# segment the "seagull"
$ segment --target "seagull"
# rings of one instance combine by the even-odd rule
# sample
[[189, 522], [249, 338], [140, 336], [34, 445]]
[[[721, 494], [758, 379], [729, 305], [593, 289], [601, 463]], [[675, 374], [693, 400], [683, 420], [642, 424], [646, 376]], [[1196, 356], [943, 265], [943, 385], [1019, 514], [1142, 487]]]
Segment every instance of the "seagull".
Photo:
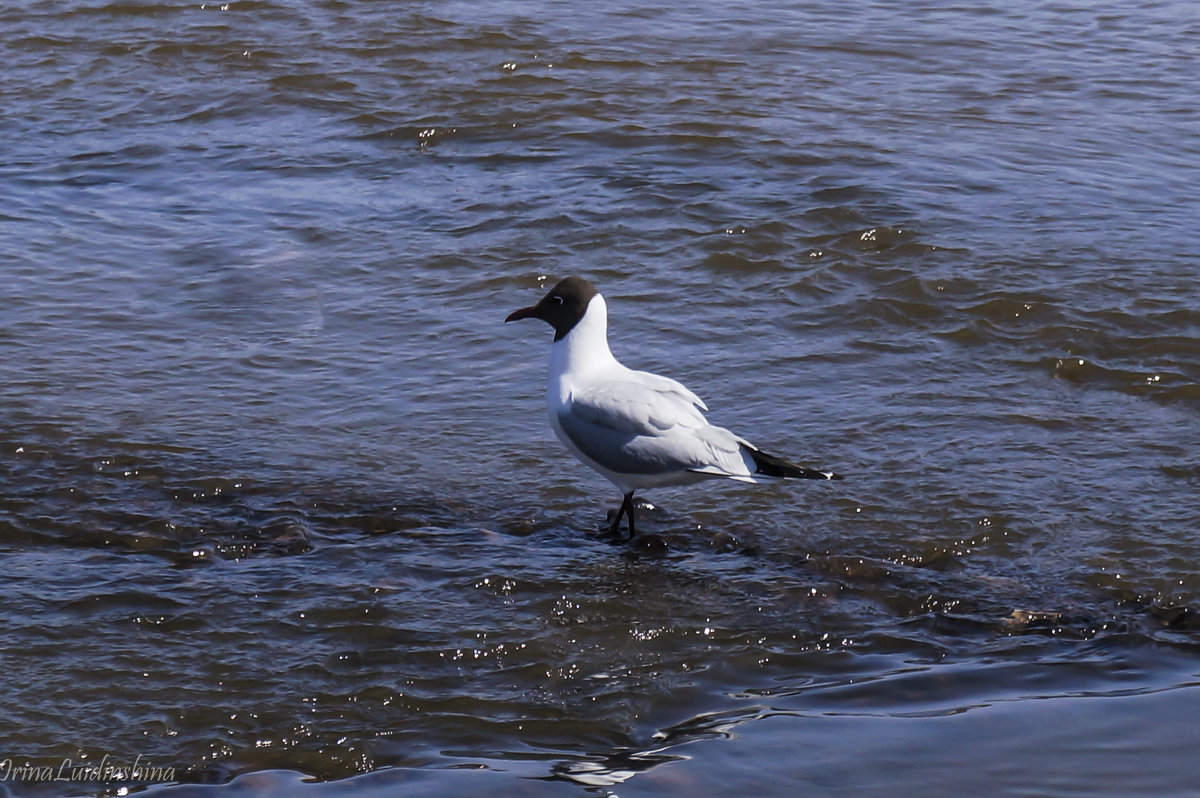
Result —
[[537, 304], [511, 312], [505, 323], [533, 317], [547, 322], [554, 330], [545, 400], [551, 426], [566, 450], [620, 488], [624, 497], [608, 533], [618, 537], [622, 517], [627, 518], [630, 541], [635, 535], [634, 492], [651, 488], [692, 484], [711, 478], [726, 478], [749, 483], [773, 482], [788, 478], [834, 480], [843, 478], [833, 472], [804, 467], [762, 451], [725, 428], [710, 424], [702, 414], [708, 410], [703, 401], [681, 383], [663, 376], [627, 368], [612, 355], [607, 340], [607, 306], [603, 297], [589, 281], [573, 275], [558, 282]]

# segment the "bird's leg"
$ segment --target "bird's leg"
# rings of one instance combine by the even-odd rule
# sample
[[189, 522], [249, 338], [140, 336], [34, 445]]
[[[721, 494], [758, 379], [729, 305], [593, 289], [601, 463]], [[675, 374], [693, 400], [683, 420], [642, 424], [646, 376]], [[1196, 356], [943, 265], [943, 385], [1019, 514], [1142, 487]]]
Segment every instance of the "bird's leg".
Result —
[[623, 515], [627, 517], [629, 522], [630, 535], [628, 539], [632, 539], [635, 535], [634, 518], [634, 514], [633, 491], [624, 495], [623, 501], [616, 514], [609, 529], [609, 534], [615, 537], [619, 536], [619, 530], [621, 519]]
[[633, 490], [624, 497], [624, 503], [627, 507], [627, 515], [629, 530], [629, 536], [628, 540], [632, 540], [636, 535], [634, 518], [635, 512], [635, 504], [633, 498]]
[[613, 517], [608, 531], [610, 536], [617, 537], [619, 533], [619, 529], [622, 517], [625, 513], [627, 499], [624, 499]]

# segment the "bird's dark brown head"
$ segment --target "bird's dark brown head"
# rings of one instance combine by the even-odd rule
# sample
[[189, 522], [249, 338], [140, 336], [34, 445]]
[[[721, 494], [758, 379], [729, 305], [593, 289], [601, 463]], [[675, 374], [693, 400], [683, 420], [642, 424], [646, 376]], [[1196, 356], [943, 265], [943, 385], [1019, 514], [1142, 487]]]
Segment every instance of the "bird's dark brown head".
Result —
[[535, 305], [514, 311], [504, 321], [508, 322], [528, 318], [538, 318], [550, 324], [555, 330], [554, 341], [559, 341], [569, 333], [583, 317], [593, 296], [598, 293], [595, 287], [585, 279], [572, 276], [561, 280]]

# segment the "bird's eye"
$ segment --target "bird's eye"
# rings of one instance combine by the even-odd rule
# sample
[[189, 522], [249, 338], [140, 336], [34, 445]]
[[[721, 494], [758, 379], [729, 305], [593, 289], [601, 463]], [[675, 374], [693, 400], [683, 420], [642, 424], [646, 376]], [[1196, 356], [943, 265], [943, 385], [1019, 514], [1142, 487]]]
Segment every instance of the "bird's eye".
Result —
[[551, 298], [556, 304], [561, 305], [564, 303], [563, 297], [558, 295], [553, 295]]

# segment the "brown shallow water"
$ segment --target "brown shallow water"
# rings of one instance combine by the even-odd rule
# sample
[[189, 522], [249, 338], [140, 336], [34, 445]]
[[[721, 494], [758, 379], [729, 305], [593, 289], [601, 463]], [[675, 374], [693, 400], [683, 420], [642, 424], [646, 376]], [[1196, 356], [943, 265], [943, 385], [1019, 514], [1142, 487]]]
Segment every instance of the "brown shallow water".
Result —
[[[0, 663], [0, 794], [67, 794], [568, 794], [1195, 794], [1200, 692], [1200, 498], [1200, 293], [1196, 289], [1200, 15], [1190, 2], [1148, 2], [1102, 11], [1036, 4], [712, 5], [684, 8], [440, 4], [27, 2], [4, 6], [0, 185]], [[614, 352], [632, 365], [677, 376], [707, 401], [713, 419], [780, 453], [846, 473], [845, 482], [749, 488], [724, 484], [649, 494], [644, 526], [658, 545], [618, 545], [597, 535], [616, 492], [558, 449], [540, 406], [549, 331], [500, 323], [568, 272], [593, 278], [609, 300]]]

